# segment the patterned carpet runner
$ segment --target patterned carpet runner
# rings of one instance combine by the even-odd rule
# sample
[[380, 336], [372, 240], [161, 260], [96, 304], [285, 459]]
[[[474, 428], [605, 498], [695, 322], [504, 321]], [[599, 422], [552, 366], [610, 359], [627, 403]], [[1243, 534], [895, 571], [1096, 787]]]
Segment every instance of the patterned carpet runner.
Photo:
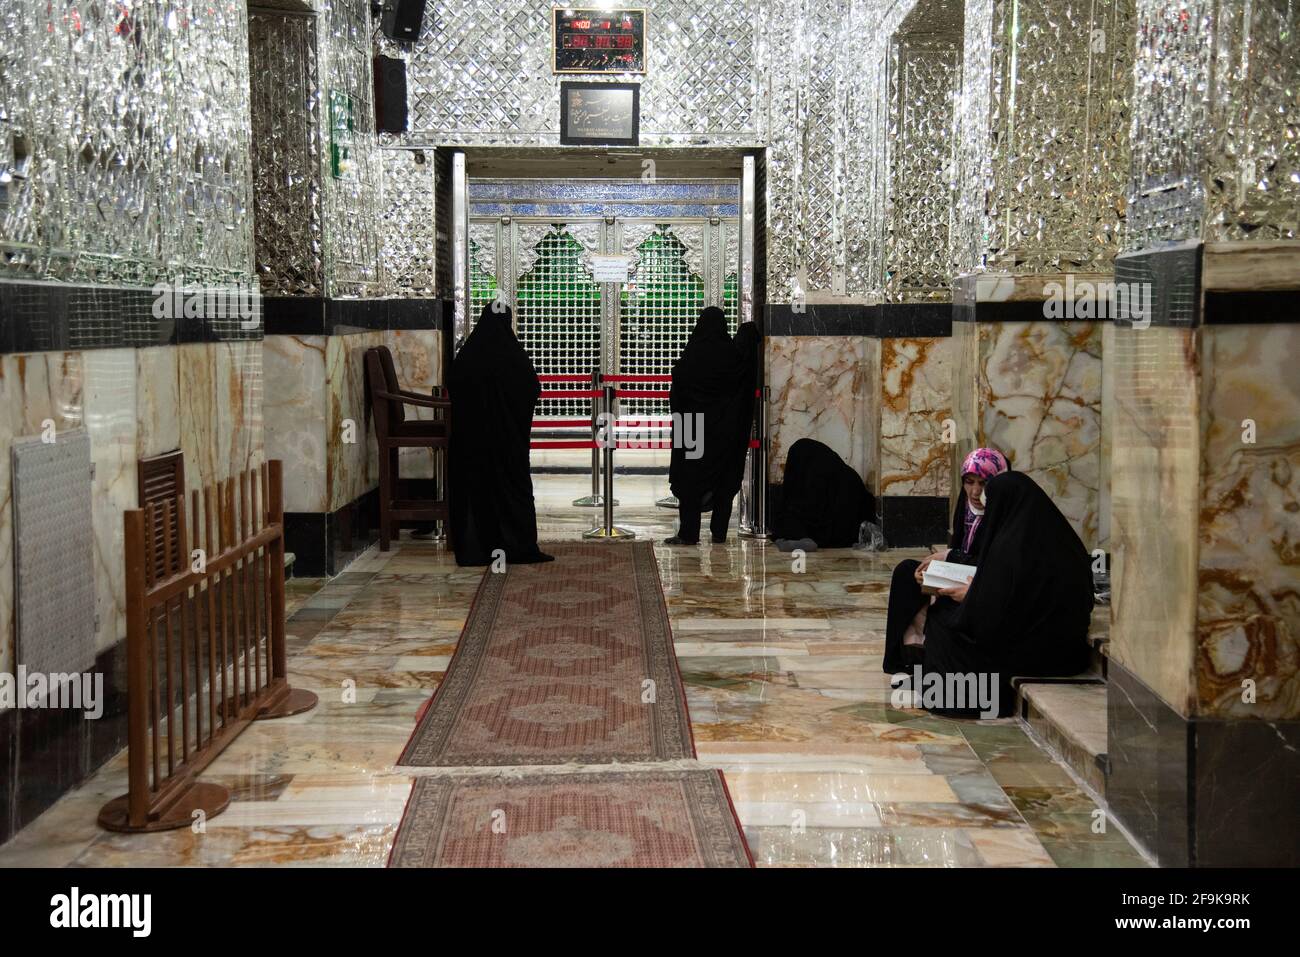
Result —
[[390, 857], [390, 867], [752, 867], [747, 847], [738, 828], [720, 772], [714, 770], [530, 774], [515, 778], [490, 776], [419, 778]]
[[625, 545], [602, 543], [554, 543], [547, 546], [557, 559], [552, 563], [512, 566], [504, 573], [486, 572], [446, 675], [397, 763], [408, 766], [492, 766], [536, 764], [660, 761], [695, 757], [687, 714], [652, 544], [641, 542]]

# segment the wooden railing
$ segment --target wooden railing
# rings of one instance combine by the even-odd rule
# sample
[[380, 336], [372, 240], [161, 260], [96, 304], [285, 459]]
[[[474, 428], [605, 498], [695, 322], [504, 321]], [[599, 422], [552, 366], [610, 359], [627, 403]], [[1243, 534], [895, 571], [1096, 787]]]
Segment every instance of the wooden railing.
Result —
[[223, 811], [231, 799], [227, 788], [195, 779], [253, 720], [281, 717], [311, 709], [318, 700], [312, 692], [290, 689], [286, 677], [282, 463], [274, 461], [191, 494], [188, 511], [184, 494], [124, 513], [128, 679], [128, 792], [105, 805], [99, 815], [100, 826], [117, 831], [152, 831], [187, 826], [199, 816], [210, 817]]

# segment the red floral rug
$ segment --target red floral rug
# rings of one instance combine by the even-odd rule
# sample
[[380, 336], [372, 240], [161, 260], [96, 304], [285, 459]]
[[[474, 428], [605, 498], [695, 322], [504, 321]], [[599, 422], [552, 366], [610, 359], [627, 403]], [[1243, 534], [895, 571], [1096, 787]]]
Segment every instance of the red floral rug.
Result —
[[672, 648], [671, 632], [651, 542], [630, 543], [547, 543], [555, 562], [513, 566], [503, 573], [485, 573], [447, 673], [397, 763], [406, 766], [493, 766], [530, 764], [636, 762], [694, 757], [684, 693]]
[[390, 867], [752, 867], [752, 862], [720, 773], [714, 770], [526, 774], [515, 778], [486, 775], [463, 777], [422, 777], [416, 783], [389, 859]]

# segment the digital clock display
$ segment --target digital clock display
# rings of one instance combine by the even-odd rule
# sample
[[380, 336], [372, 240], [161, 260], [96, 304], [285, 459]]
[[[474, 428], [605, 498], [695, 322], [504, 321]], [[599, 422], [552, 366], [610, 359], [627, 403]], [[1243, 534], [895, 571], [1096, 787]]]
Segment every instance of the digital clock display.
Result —
[[554, 73], [645, 73], [645, 9], [602, 10], [578, 8], [554, 8], [553, 13]]

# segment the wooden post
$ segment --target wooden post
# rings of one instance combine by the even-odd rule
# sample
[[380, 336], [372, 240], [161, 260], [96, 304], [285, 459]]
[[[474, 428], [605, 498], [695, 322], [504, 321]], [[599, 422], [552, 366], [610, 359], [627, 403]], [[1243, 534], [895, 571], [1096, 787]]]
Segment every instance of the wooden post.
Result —
[[126, 614], [128, 634], [128, 745], [129, 819], [132, 826], [143, 827], [147, 820], [149, 800], [147, 761], [148, 690], [146, 678], [148, 663], [148, 639], [146, 632], [145, 514], [138, 510], [131, 510], [124, 513], [124, 544], [126, 564]]
[[272, 610], [271, 618], [272, 666], [272, 678], [284, 679], [287, 675], [287, 661], [284, 624], [285, 592], [284, 578], [285, 546], [283, 532], [283, 518], [282, 463], [278, 459], [268, 462], [268, 483], [267, 494], [269, 506], [269, 519], [271, 524], [280, 526], [281, 532], [270, 549], [270, 593], [269, 598]]

